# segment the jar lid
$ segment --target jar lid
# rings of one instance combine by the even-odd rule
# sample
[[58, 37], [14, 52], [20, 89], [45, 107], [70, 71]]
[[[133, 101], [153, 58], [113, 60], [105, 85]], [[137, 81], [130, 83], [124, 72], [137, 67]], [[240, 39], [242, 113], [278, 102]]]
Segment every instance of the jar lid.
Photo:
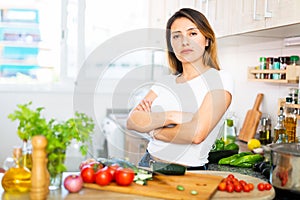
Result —
[[299, 56], [295, 55], [291, 56], [290, 57], [290, 61], [299, 61]]
[[266, 61], [266, 57], [260, 57], [260, 59], [258, 60], [262, 61]]
[[286, 103], [292, 103], [292, 97], [288, 96], [286, 98]]

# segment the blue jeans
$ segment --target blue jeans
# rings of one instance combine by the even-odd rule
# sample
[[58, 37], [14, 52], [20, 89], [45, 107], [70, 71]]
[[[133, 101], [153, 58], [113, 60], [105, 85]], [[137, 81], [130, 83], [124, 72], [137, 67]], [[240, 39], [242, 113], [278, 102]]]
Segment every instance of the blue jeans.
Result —
[[[153, 161], [154, 161], [149, 152], [146, 150], [145, 154], [143, 156], [140, 161], [139, 160], [138, 166], [143, 167], [150, 167], [150, 162]], [[202, 166], [188, 167], [187, 166], [187, 170], [208, 170], [208, 164], [206, 164]]]

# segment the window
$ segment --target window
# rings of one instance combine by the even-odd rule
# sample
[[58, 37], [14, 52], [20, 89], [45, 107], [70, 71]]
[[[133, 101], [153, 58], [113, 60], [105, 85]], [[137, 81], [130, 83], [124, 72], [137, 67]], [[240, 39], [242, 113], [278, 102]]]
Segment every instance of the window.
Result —
[[54, 0], [50, 1], [44, 0], [18, 0], [8, 1], [0, 0], [0, 7], [1, 16], [0, 21], [0, 83], [27, 83], [48, 82], [52, 82], [59, 76], [60, 70], [60, 49], [61, 27], [61, 16], [60, 14], [61, 6], [60, 0]]
[[[40, 83], [62, 81], [66, 79], [75, 79], [80, 68], [84, 61], [95, 48], [108, 39], [123, 32], [140, 28], [144, 28], [148, 27], [148, 0], [70, 0], [11, 0], [13, 1], [0, 0], [0, 9], [1, 14], [0, 23], [0, 83]], [[131, 56], [126, 56], [111, 65], [116, 68], [120, 67], [124, 69], [136, 66], [142, 60], [128, 60]], [[139, 52], [137, 58], [142, 58]]]

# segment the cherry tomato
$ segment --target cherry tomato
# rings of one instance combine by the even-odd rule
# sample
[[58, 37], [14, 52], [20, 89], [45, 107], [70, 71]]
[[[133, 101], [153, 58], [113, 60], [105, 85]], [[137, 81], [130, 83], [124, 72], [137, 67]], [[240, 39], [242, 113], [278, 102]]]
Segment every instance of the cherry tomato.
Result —
[[230, 184], [226, 185], [226, 191], [230, 193], [232, 193], [234, 190], [234, 185], [233, 184]]
[[238, 185], [234, 185], [234, 191], [237, 192], [241, 192], [242, 191], [242, 187], [239, 183]]
[[126, 168], [120, 167], [116, 169], [115, 176], [115, 180], [118, 185], [125, 186], [129, 185], [133, 182], [135, 174], [133, 170], [130, 168]]
[[83, 182], [88, 183], [94, 183], [95, 181], [95, 172], [94, 170], [91, 166], [87, 165], [88, 166], [84, 166], [81, 171], [81, 173], [80, 173], [83, 180]]
[[264, 190], [271, 190], [272, 186], [270, 183], [266, 183], [264, 188], [266, 189]]
[[250, 192], [250, 189], [248, 184], [245, 184], [243, 187], [243, 191], [246, 192]]
[[111, 183], [112, 179], [112, 174], [105, 168], [101, 168], [103, 169], [98, 170], [95, 175], [95, 181], [98, 185], [102, 186], [109, 185], [107, 184]]
[[243, 186], [247, 184], [246, 181], [242, 180], [239, 180], [239, 183]]
[[259, 183], [257, 186], [258, 190], [260, 191], [264, 191], [265, 189], [265, 184], [263, 183]]
[[249, 183], [247, 184], [251, 192], [254, 188], [254, 187], [253, 183]]
[[227, 190], [226, 189], [226, 182], [221, 181], [223, 182], [219, 183], [218, 188], [218, 190], [223, 191]]
[[227, 178], [232, 179], [234, 179], [235, 178], [233, 174], [228, 174]]

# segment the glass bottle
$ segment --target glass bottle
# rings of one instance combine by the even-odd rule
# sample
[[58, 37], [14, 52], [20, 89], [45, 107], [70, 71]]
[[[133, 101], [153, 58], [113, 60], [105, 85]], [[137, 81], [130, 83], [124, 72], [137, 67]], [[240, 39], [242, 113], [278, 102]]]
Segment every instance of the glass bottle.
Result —
[[293, 108], [288, 106], [288, 104], [291, 104], [291, 98], [288, 98], [287, 96], [286, 100], [287, 100], [286, 102], [285, 117], [284, 125], [286, 129], [286, 134], [288, 138], [288, 142], [290, 143], [295, 142], [296, 133], [297, 119], [296, 113], [297, 115], [297, 110]]
[[261, 118], [259, 128], [258, 126], [257, 132], [258, 138], [261, 144], [265, 145], [267, 144], [266, 139], [266, 118], [262, 117], [264, 118]]
[[288, 141], [287, 135], [285, 134], [279, 134], [279, 136], [276, 142], [274, 142], [278, 144], [279, 143], [287, 143]]
[[268, 144], [272, 143], [272, 131], [271, 128], [272, 130], [271, 126], [272, 128], [271, 119], [272, 118], [268, 117], [266, 119], [266, 144]]
[[279, 135], [282, 134], [286, 135], [286, 129], [284, 125], [284, 121], [285, 119], [283, 107], [280, 107], [280, 112], [277, 119], [277, 123], [274, 128], [274, 138], [273, 140], [275, 144], [278, 139], [279, 139]]
[[12, 167], [7, 171], [5, 173], [2, 179], [2, 185], [3, 189], [7, 192], [27, 192], [30, 190], [31, 184], [31, 173], [27, 168], [23, 167], [22, 162], [22, 149], [18, 147], [14, 148], [13, 155], [14, 160], [16, 165]]
[[226, 118], [228, 119], [225, 119], [224, 126], [224, 130], [223, 130], [224, 132], [222, 138], [225, 144], [226, 145], [232, 143], [234, 143], [236, 139], [236, 132], [234, 124], [234, 119], [230, 118]]
[[32, 148], [30, 140], [23, 140], [22, 155], [22, 160], [23, 166], [30, 170], [31, 170], [32, 166]]

